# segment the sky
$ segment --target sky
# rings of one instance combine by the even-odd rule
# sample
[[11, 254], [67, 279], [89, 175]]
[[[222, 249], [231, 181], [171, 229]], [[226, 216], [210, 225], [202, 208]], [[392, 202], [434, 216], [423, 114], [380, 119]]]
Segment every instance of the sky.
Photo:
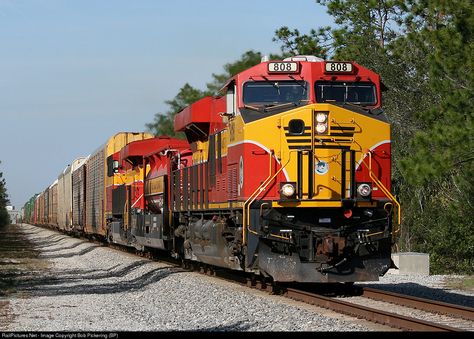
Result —
[[326, 12], [326, 8], [317, 4], [314, 0], [237, 0], [170, 0], [0, 0], [0, 169], [6, 181], [10, 203], [19, 210], [29, 198], [47, 188], [75, 158], [91, 154], [110, 137], [121, 131], [138, 132], [147, 130], [145, 124], [153, 121], [155, 113], [168, 111], [165, 101], [174, 98], [182, 86], [187, 83], [196, 88], [205, 89], [205, 84], [212, 81], [212, 74], [224, 73], [223, 65], [237, 60], [247, 51], [252, 50], [265, 54], [280, 53], [280, 45], [272, 40], [277, 29], [285, 25], [306, 34], [310, 29], [334, 24], [333, 20]]

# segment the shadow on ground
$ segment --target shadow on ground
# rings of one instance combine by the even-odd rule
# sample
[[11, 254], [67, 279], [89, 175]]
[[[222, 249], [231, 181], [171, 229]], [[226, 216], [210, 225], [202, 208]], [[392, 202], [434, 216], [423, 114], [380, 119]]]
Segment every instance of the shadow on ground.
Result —
[[[16, 225], [10, 225], [0, 229], [0, 288], [0, 295], [19, 294], [30, 297], [41, 296], [75, 295], [88, 294], [108, 294], [139, 290], [172, 274], [186, 271], [180, 268], [166, 267], [151, 269], [145, 273], [127, 280], [127, 276], [145, 265], [153, 265], [152, 261], [144, 259], [136, 261], [128, 265], [124, 266], [118, 264], [106, 269], [97, 270], [72, 268], [59, 271], [51, 269], [47, 259], [70, 258], [92, 252], [102, 245], [79, 241], [75, 244], [61, 246], [61, 241], [66, 240], [64, 235], [39, 236], [39, 233]], [[32, 241], [26, 236], [34, 236]], [[76, 249], [80, 245], [84, 245], [84, 248]], [[49, 249], [53, 244], [57, 247]], [[120, 278], [122, 281], [113, 281]]]

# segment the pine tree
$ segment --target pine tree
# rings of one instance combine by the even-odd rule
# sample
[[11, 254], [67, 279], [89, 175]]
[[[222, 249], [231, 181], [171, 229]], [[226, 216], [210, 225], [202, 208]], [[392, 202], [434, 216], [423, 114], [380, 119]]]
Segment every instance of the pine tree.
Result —
[[8, 211], [7, 213], [6, 206], [7, 206], [9, 202], [7, 193], [6, 188], [6, 183], [2, 172], [0, 172], [0, 226], [4, 226], [10, 223], [9, 216]]
[[154, 122], [146, 124], [147, 129], [158, 136], [163, 135], [173, 136], [177, 137], [184, 138], [184, 134], [174, 132], [174, 118], [177, 113], [187, 106], [206, 96], [216, 95], [227, 80], [236, 74], [250, 67], [260, 63], [262, 57], [260, 52], [248, 51], [242, 55], [240, 59], [232, 63], [224, 64], [225, 73], [221, 74], [212, 74], [213, 81], [207, 84], [207, 89], [203, 91], [195, 88], [187, 83], [182, 87], [174, 98], [165, 102], [170, 108], [166, 113], [155, 113]]
[[417, 152], [404, 162], [406, 170], [411, 176], [413, 183], [423, 183], [436, 178], [454, 174], [467, 173], [474, 159], [474, 110], [473, 106], [474, 96], [474, 63], [473, 42], [474, 20], [471, 0], [445, 1], [431, 1], [427, 4], [423, 1], [417, 2], [414, 6], [414, 12], [424, 21], [424, 26], [413, 39], [420, 45], [429, 45], [433, 50], [428, 56], [430, 85], [440, 99], [433, 102], [432, 109], [419, 112], [419, 118], [424, 121], [426, 128], [422, 131], [418, 132], [414, 141]]
[[284, 57], [299, 55], [313, 55], [321, 58], [326, 59], [331, 51], [331, 43], [328, 34], [330, 27], [324, 27], [317, 30], [312, 28], [308, 34], [301, 34], [298, 29], [290, 30], [287, 26], [283, 26], [275, 31], [275, 35], [272, 41], [281, 43], [280, 48]]
[[431, 1], [412, 1], [411, 15], [407, 19], [408, 24], [418, 29], [408, 35], [409, 39], [421, 49], [426, 50], [427, 76], [433, 99], [430, 107], [418, 112], [417, 117], [423, 124], [423, 128], [418, 131], [411, 142], [412, 152], [401, 162], [404, 176], [409, 184], [423, 194], [418, 195], [418, 208], [411, 213], [414, 229], [412, 233], [416, 239], [416, 249], [424, 250], [432, 254], [432, 266], [434, 272], [474, 273], [474, 220], [471, 216], [474, 202], [474, 111], [473, 107], [474, 93], [473, 81], [474, 67], [473, 41], [474, 21], [472, 5], [471, 1], [458, 0], [454, 1], [433, 0]]
[[198, 100], [207, 95], [207, 93], [199, 90], [186, 83], [179, 91], [175, 98], [165, 102], [170, 108], [165, 114], [161, 113], [155, 114], [154, 121], [151, 123], [146, 124], [147, 129], [159, 137], [164, 135], [184, 138], [183, 133], [176, 133], [174, 130], [174, 118], [177, 113], [190, 104]]

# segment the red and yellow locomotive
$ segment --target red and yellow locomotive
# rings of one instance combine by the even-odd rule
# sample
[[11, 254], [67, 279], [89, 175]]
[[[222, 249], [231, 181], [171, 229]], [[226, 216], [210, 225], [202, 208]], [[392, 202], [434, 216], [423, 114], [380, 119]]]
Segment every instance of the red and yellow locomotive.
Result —
[[[136, 221], [125, 226], [141, 236], [140, 246], [152, 246], [168, 250], [184, 259], [260, 274], [276, 281], [321, 282], [350, 282], [377, 279], [389, 269], [393, 233], [392, 212], [399, 213], [399, 205], [390, 193], [391, 167], [390, 126], [381, 109], [381, 81], [378, 75], [355, 63], [324, 61], [314, 57], [296, 57], [282, 61], [264, 62], [236, 75], [225, 84], [222, 97], [206, 97], [182, 110], [175, 116], [175, 130], [184, 132], [189, 143], [189, 150], [177, 140], [170, 139], [166, 147], [155, 148], [155, 154], [144, 156], [143, 166], [150, 165], [149, 175], [144, 178], [146, 203], [139, 211], [130, 210]], [[119, 230], [124, 220], [116, 220], [114, 229]]]
[[[390, 125], [381, 108], [381, 81], [379, 75], [353, 62], [326, 61], [312, 56], [300, 56], [278, 61], [265, 61], [238, 74], [226, 82], [220, 97], [205, 97], [184, 109], [175, 116], [175, 130], [185, 133], [187, 141], [164, 137], [151, 138], [147, 135], [126, 143], [123, 148], [110, 149], [102, 158], [106, 187], [100, 187], [107, 204], [94, 210], [104, 212], [96, 217], [105, 227], [98, 228], [108, 241], [143, 250], [155, 248], [167, 251], [183, 259], [258, 274], [278, 282], [348, 282], [376, 280], [391, 267], [391, 249], [400, 219], [400, 206], [391, 193], [391, 144]], [[87, 204], [93, 190], [86, 186], [85, 199]], [[86, 234], [95, 230], [84, 227]]]
[[[225, 87], [226, 111], [215, 109], [223, 99], [205, 99], [178, 113], [175, 128], [185, 132], [193, 152], [193, 165], [173, 173], [171, 180], [177, 183], [171, 201], [175, 222], [181, 219], [180, 226], [185, 229], [184, 256], [212, 264], [257, 272], [278, 281], [320, 282], [327, 281], [355, 281], [375, 279], [389, 268], [392, 237], [391, 212], [398, 205], [390, 192], [390, 126], [380, 109], [381, 97], [381, 83], [378, 75], [354, 63], [328, 62], [312, 57], [301, 57], [275, 62], [264, 62], [241, 73], [229, 80]], [[183, 200], [186, 191], [191, 193]], [[207, 107], [199, 107], [207, 101]]]

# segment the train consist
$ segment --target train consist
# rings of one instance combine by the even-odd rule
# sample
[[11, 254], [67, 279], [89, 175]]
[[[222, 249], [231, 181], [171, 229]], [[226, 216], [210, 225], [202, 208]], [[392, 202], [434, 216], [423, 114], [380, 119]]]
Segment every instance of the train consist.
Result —
[[396, 237], [400, 216], [400, 206], [391, 193], [391, 140], [390, 125], [381, 108], [381, 91], [383, 87], [379, 75], [353, 62], [325, 61], [313, 56], [298, 56], [279, 61], [265, 61], [238, 74], [227, 81], [219, 97], [206, 97], [190, 105], [175, 116], [174, 129], [185, 134], [186, 140], [126, 132], [116, 134], [90, 156], [74, 160], [47, 189], [31, 198], [24, 206], [26, 223], [51, 226], [63, 231], [84, 234], [142, 251], [161, 250], [186, 262], [193, 261], [259, 275], [276, 282], [349, 282], [377, 280], [391, 267], [391, 247]]

